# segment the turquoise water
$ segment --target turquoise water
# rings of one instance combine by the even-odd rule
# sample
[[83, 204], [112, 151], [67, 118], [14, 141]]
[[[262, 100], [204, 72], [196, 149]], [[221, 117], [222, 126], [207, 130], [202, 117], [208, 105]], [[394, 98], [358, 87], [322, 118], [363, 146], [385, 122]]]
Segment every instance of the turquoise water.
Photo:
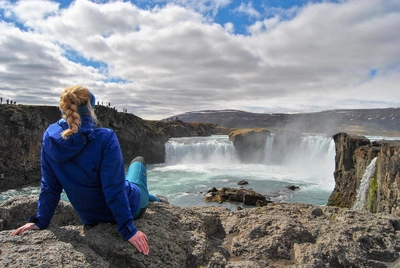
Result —
[[[331, 138], [321, 135], [305, 135], [297, 150], [289, 152], [282, 165], [273, 164], [274, 157], [271, 152], [273, 138], [267, 141], [265, 152], [265, 162], [258, 164], [243, 164], [237, 158], [235, 148], [226, 136], [220, 136], [171, 139], [166, 145], [166, 164], [148, 166], [148, 186], [150, 192], [166, 196], [173, 204], [183, 207], [195, 205], [221, 205], [214, 203], [204, 203], [205, 193], [212, 187], [219, 189], [223, 187], [240, 188], [236, 183], [244, 179], [250, 183], [243, 188], [250, 188], [276, 202], [293, 202], [308, 203], [316, 205], [325, 205], [334, 187], [333, 173], [334, 169], [334, 143]], [[293, 191], [286, 189], [291, 185], [299, 186], [299, 190]], [[238, 204], [224, 204], [221, 206], [236, 207]]]
[[[294, 202], [307, 203], [315, 205], [325, 205], [335, 185], [333, 174], [335, 162], [335, 146], [332, 139], [323, 135], [304, 135], [297, 148], [289, 150], [281, 166], [274, 164], [274, 157], [271, 153], [273, 137], [268, 138], [265, 149], [265, 161], [258, 164], [243, 164], [238, 160], [235, 149], [227, 136], [198, 137], [170, 139], [166, 144], [166, 164], [148, 165], [148, 186], [151, 193], [166, 196], [172, 204], [182, 207], [197, 205], [212, 205], [236, 208], [237, 204], [221, 204], [204, 202], [205, 194], [212, 187], [219, 189], [223, 187], [240, 188], [237, 182], [247, 180], [250, 184], [242, 186], [265, 195], [271, 200], [277, 202]], [[39, 194], [39, 188], [29, 187], [22, 189], [9, 191], [0, 193], [0, 202], [15, 195], [26, 194]], [[299, 190], [293, 191], [289, 190], [285, 187], [291, 185], [299, 186]], [[383, 137], [368, 137], [372, 140], [380, 139]], [[62, 199], [66, 200], [65, 194]]]

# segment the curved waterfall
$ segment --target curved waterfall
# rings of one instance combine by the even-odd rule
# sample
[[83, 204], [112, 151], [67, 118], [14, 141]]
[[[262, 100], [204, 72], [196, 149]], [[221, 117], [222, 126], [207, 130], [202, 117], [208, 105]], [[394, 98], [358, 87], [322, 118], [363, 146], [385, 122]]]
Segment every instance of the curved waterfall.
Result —
[[[165, 143], [166, 155], [166, 163], [153, 165], [148, 165], [148, 186], [150, 193], [165, 195], [172, 204], [183, 207], [194, 205], [230, 206], [234, 210], [237, 205], [226, 203], [204, 203], [204, 194], [212, 187], [219, 189], [223, 187], [238, 188], [237, 181], [246, 180], [249, 184], [242, 187], [253, 189], [276, 202], [292, 202], [307, 203], [317, 205], [325, 205], [334, 187], [333, 173], [334, 169], [335, 146], [332, 138], [321, 135], [304, 135], [296, 146], [288, 148], [280, 148], [280, 152], [285, 152], [285, 160], [277, 164], [274, 160], [273, 144], [275, 136], [269, 136], [266, 141], [264, 162], [260, 163], [248, 164], [241, 163], [237, 156], [235, 148], [227, 135], [218, 135], [209, 137], [174, 138]], [[17, 191], [16, 190], [0, 193], [0, 201], [8, 198], [13, 195], [23, 194], [33, 189], [28, 188]], [[300, 186], [299, 190], [291, 191], [285, 187], [289, 185]], [[34, 191], [39, 192], [40, 188], [35, 187]]]
[[234, 163], [238, 161], [235, 148], [231, 141], [229, 141], [228, 136], [222, 135], [218, 135], [210, 137], [194, 137], [172, 138], [165, 144], [166, 154], [166, 164], [191, 163]]
[[[226, 135], [217, 135], [209, 137], [198, 137], [172, 138], [165, 144], [166, 152], [166, 164], [206, 163], [230, 164], [239, 163], [235, 148], [233, 144]], [[286, 151], [284, 165], [298, 167], [302, 167], [307, 166], [314, 170], [334, 167], [335, 144], [332, 138], [320, 135], [306, 135], [301, 138], [301, 142], [296, 147]], [[273, 152], [273, 146], [274, 136], [272, 135], [267, 137], [265, 148], [264, 147], [265, 160], [264, 164], [271, 164], [274, 157]]]

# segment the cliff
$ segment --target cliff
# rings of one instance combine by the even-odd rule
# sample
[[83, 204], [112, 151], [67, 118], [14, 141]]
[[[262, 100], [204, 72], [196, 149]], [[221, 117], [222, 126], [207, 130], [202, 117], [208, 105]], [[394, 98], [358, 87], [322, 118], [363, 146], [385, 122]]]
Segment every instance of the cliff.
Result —
[[334, 207], [319, 207], [303, 204], [270, 204], [264, 207], [234, 211], [219, 207], [191, 207], [183, 209], [172, 205], [160, 203], [151, 203], [142, 219], [135, 221], [135, 225], [148, 236], [150, 251], [149, 256], [144, 256], [120, 236], [115, 224], [100, 224], [91, 228], [82, 226], [69, 203], [61, 202], [48, 229], [40, 231], [29, 231], [20, 236], [10, 237], [11, 230], [21, 225], [36, 210], [37, 196], [20, 196], [0, 203], [0, 267], [7, 267], [175, 267], [238, 267], [317, 267], [398, 267], [400, 260], [400, 219], [391, 215], [360, 212]]
[[335, 183], [335, 187], [328, 201], [328, 205], [351, 208], [355, 204], [357, 190], [359, 189], [362, 178], [369, 164], [376, 156], [375, 171], [371, 177], [366, 194], [366, 198], [364, 208], [371, 212], [383, 212], [400, 216], [400, 141], [392, 141], [384, 140], [372, 142], [363, 136], [351, 136], [345, 133], [339, 133], [333, 136], [336, 147], [335, 170], [334, 175]]
[[264, 150], [265, 146], [267, 137], [272, 134], [269, 130], [262, 128], [256, 128], [254, 129], [240, 129], [232, 130], [229, 134], [229, 140], [232, 141], [235, 148], [241, 161], [245, 163], [261, 163], [265, 155]]
[[[40, 153], [42, 136], [48, 125], [55, 122], [61, 118], [61, 114], [57, 106], [48, 106], [6, 105], [0, 105], [0, 174], [5, 174], [0, 184], [0, 191], [31, 185], [39, 185], [41, 176], [40, 171]], [[229, 129], [206, 123], [188, 123], [177, 120], [169, 121], [148, 121], [131, 114], [117, 112], [116, 110], [102, 106], [95, 106], [95, 112], [98, 118], [98, 126], [110, 128], [116, 132], [120, 143], [124, 161], [128, 164], [135, 156], [143, 155], [148, 163], [163, 163], [165, 158], [165, 150], [164, 145], [167, 140], [172, 137], [195, 136], [205, 136], [215, 134], [229, 134]]]

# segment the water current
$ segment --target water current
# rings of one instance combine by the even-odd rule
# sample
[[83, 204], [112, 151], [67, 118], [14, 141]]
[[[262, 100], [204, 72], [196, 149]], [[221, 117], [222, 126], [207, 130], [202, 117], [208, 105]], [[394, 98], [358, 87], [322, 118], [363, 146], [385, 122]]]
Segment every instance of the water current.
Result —
[[[238, 182], [245, 179], [249, 184], [242, 187], [250, 188], [266, 196], [274, 202], [292, 202], [307, 203], [315, 205], [325, 205], [335, 185], [333, 175], [335, 163], [335, 145], [333, 139], [324, 135], [304, 134], [296, 148], [289, 148], [283, 162], [274, 165], [274, 157], [272, 150], [273, 136], [268, 138], [264, 150], [265, 158], [263, 162], [255, 164], [244, 164], [239, 161], [235, 148], [227, 135], [219, 135], [208, 137], [171, 138], [165, 145], [166, 153], [166, 160], [165, 164], [148, 165], [148, 188], [151, 193], [166, 196], [172, 204], [182, 207], [197, 205], [212, 205], [236, 208], [237, 204], [230, 204], [204, 203], [204, 194], [212, 187], [219, 189], [223, 187], [239, 188]], [[23, 189], [13, 190], [0, 193], [0, 201], [7, 199], [12, 196], [23, 194], [39, 194], [39, 188], [28, 187]], [[285, 188], [292, 185], [299, 186], [298, 190], [293, 191]], [[378, 139], [380, 137], [368, 137], [372, 140]], [[61, 198], [66, 200], [66, 195]]]

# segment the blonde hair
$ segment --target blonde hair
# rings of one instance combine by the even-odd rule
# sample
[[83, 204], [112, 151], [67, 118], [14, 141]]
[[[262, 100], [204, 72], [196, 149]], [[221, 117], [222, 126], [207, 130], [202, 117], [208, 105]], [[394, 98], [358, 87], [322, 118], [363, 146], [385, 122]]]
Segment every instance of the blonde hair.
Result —
[[80, 86], [71, 86], [64, 89], [60, 97], [59, 107], [63, 114], [63, 118], [67, 121], [69, 128], [62, 132], [61, 135], [64, 139], [68, 139], [72, 135], [78, 132], [78, 129], [81, 124], [81, 120], [78, 111], [78, 106], [86, 105], [91, 116], [96, 119], [93, 108], [90, 103], [91, 95], [90, 91], [86, 87]]

